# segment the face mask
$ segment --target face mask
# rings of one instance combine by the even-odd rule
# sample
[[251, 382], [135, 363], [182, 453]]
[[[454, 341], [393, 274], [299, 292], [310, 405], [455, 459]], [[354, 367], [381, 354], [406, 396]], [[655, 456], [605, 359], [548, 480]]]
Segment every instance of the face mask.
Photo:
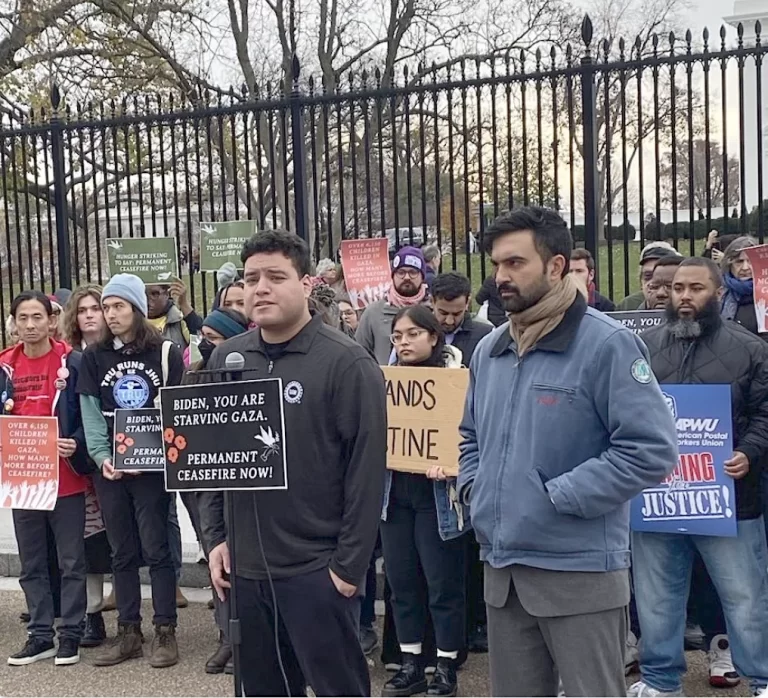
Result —
[[198, 348], [205, 364], [207, 365], [216, 346], [208, 339], [204, 338], [198, 343]]

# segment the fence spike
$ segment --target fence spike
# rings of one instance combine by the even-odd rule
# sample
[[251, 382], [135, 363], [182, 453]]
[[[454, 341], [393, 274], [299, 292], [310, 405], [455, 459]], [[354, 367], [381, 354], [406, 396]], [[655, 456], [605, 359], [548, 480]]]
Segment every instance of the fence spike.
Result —
[[686, 31], [685, 39], [686, 43], [686, 51], [690, 54], [692, 50], [692, 33], [690, 29]]
[[755, 21], [755, 32], [756, 44], [760, 45], [761, 41], [761, 34], [762, 26], [760, 20]]
[[58, 111], [61, 103], [61, 95], [60, 90], [58, 84], [54, 82], [51, 88], [51, 104], [54, 111]]
[[593, 37], [593, 25], [589, 14], [585, 14], [581, 26], [581, 37], [585, 47], [589, 50]]
[[622, 62], [625, 58], [625, 41], [624, 37], [620, 37], [619, 42], [619, 55]]
[[674, 52], [675, 42], [676, 44], [676, 39], [675, 35], [673, 31], [670, 31], [668, 35], [668, 39], [670, 46], [671, 51]]
[[297, 53], [294, 52], [292, 58], [292, 75], [293, 81], [295, 84], [299, 80], [300, 74], [300, 64]]
[[706, 27], [703, 29], [702, 36], [704, 44], [704, 50], [706, 51], [708, 50], [708, 46], [710, 35], [709, 29]]
[[721, 48], [724, 52], [725, 48], [725, 44], [726, 36], [727, 33], [725, 25], [721, 25], [720, 30], [721, 46]]

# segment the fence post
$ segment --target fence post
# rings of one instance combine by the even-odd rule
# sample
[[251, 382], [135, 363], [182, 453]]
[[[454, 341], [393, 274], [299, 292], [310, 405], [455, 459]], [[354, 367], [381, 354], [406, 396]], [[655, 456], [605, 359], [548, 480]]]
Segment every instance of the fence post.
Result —
[[50, 121], [53, 176], [53, 192], [56, 227], [57, 253], [59, 274], [58, 287], [72, 289], [72, 276], [71, 249], [68, 228], [67, 198], [65, 184], [63, 125], [59, 117], [59, 110], [61, 102], [61, 97], [58, 85], [54, 83], [51, 90], [52, 115]]
[[581, 28], [581, 34], [585, 47], [585, 52], [581, 60], [582, 115], [583, 133], [584, 197], [585, 212], [585, 247], [592, 253], [595, 263], [595, 282], [598, 282], [599, 247], [598, 230], [599, 192], [596, 100], [594, 63], [591, 51], [591, 44], [593, 36], [593, 26], [589, 16], [585, 15]]
[[292, 61], [292, 84], [291, 99], [292, 143], [295, 213], [295, 232], [308, 243], [307, 199], [306, 180], [305, 138], [304, 127], [304, 112], [299, 83], [299, 77], [300, 67], [297, 55], [294, 53]]

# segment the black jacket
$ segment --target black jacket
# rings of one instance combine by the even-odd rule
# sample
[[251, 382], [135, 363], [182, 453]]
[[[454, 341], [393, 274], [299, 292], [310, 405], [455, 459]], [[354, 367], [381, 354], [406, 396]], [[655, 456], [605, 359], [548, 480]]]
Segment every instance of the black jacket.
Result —
[[736, 323], [718, 319], [716, 326], [697, 340], [681, 340], [674, 337], [666, 325], [644, 332], [643, 339], [649, 349], [652, 370], [660, 384], [731, 384], [734, 449], [743, 452], [749, 459], [750, 467], [747, 476], [735, 482], [737, 518], [742, 519], [756, 518], [762, 514], [761, 473], [768, 456], [768, 346], [759, 338]]
[[594, 303], [590, 305], [592, 305], [592, 307], [601, 312], [607, 313], [608, 312], [612, 312], [616, 310], [615, 304], [609, 299], [596, 292], [595, 291], [594, 298]]
[[508, 321], [508, 318], [501, 299], [495, 280], [494, 276], [489, 276], [484, 281], [475, 298], [476, 302], [481, 305], [487, 301], [489, 302], [488, 313], [488, 319], [496, 328]]
[[462, 364], [467, 367], [477, 346], [481, 339], [491, 332], [494, 328], [490, 325], [483, 323], [474, 321], [467, 313], [462, 324], [455, 333], [452, 345], [461, 351], [462, 355]]
[[[344, 581], [358, 586], [365, 576], [376, 539], [384, 492], [387, 428], [385, 386], [382, 371], [364, 349], [342, 333], [326, 325], [317, 314], [275, 357], [274, 347], [265, 347], [258, 329], [233, 338], [218, 347], [209, 361], [208, 369], [224, 368], [226, 355], [239, 351], [246, 359], [243, 380], [276, 377], [283, 379], [288, 486], [286, 491], [233, 492], [236, 528], [237, 575], [259, 580], [268, 578], [257, 541], [256, 510], [258, 514], [263, 545], [272, 578], [284, 578], [306, 574], [328, 566]], [[201, 528], [209, 550], [225, 540], [221, 508], [214, 495], [200, 497]]]

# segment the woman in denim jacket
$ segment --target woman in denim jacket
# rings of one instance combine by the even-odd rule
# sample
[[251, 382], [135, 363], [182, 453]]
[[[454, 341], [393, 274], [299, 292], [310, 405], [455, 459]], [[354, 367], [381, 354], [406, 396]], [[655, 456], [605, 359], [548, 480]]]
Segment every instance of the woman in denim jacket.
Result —
[[[431, 696], [454, 696], [457, 692], [456, 664], [458, 655], [465, 645], [465, 544], [458, 538], [470, 528], [468, 509], [459, 504], [455, 495], [456, 478], [447, 478], [442, 468], [433, 466], [425, 475], [388, 471], [382, 519], [381, 532], [386, 574], [392, 591], [391, 600], [402, 657], [402, 668], [384, 687], [382, 696], [409, 696], [426, 691]], [[397, 355], [397, 366], [461, 368], [461, 352], [445, 343], [443, 332], [431, 312], [421, 304], [401, 309], [393, 321], [391, 338]], [[437, 669], [428, 688], [422, 649], [427, 607], [433, 620], [438, 654]], [[419, 568], [427, 582], [427, 599], [420, 579]]]

